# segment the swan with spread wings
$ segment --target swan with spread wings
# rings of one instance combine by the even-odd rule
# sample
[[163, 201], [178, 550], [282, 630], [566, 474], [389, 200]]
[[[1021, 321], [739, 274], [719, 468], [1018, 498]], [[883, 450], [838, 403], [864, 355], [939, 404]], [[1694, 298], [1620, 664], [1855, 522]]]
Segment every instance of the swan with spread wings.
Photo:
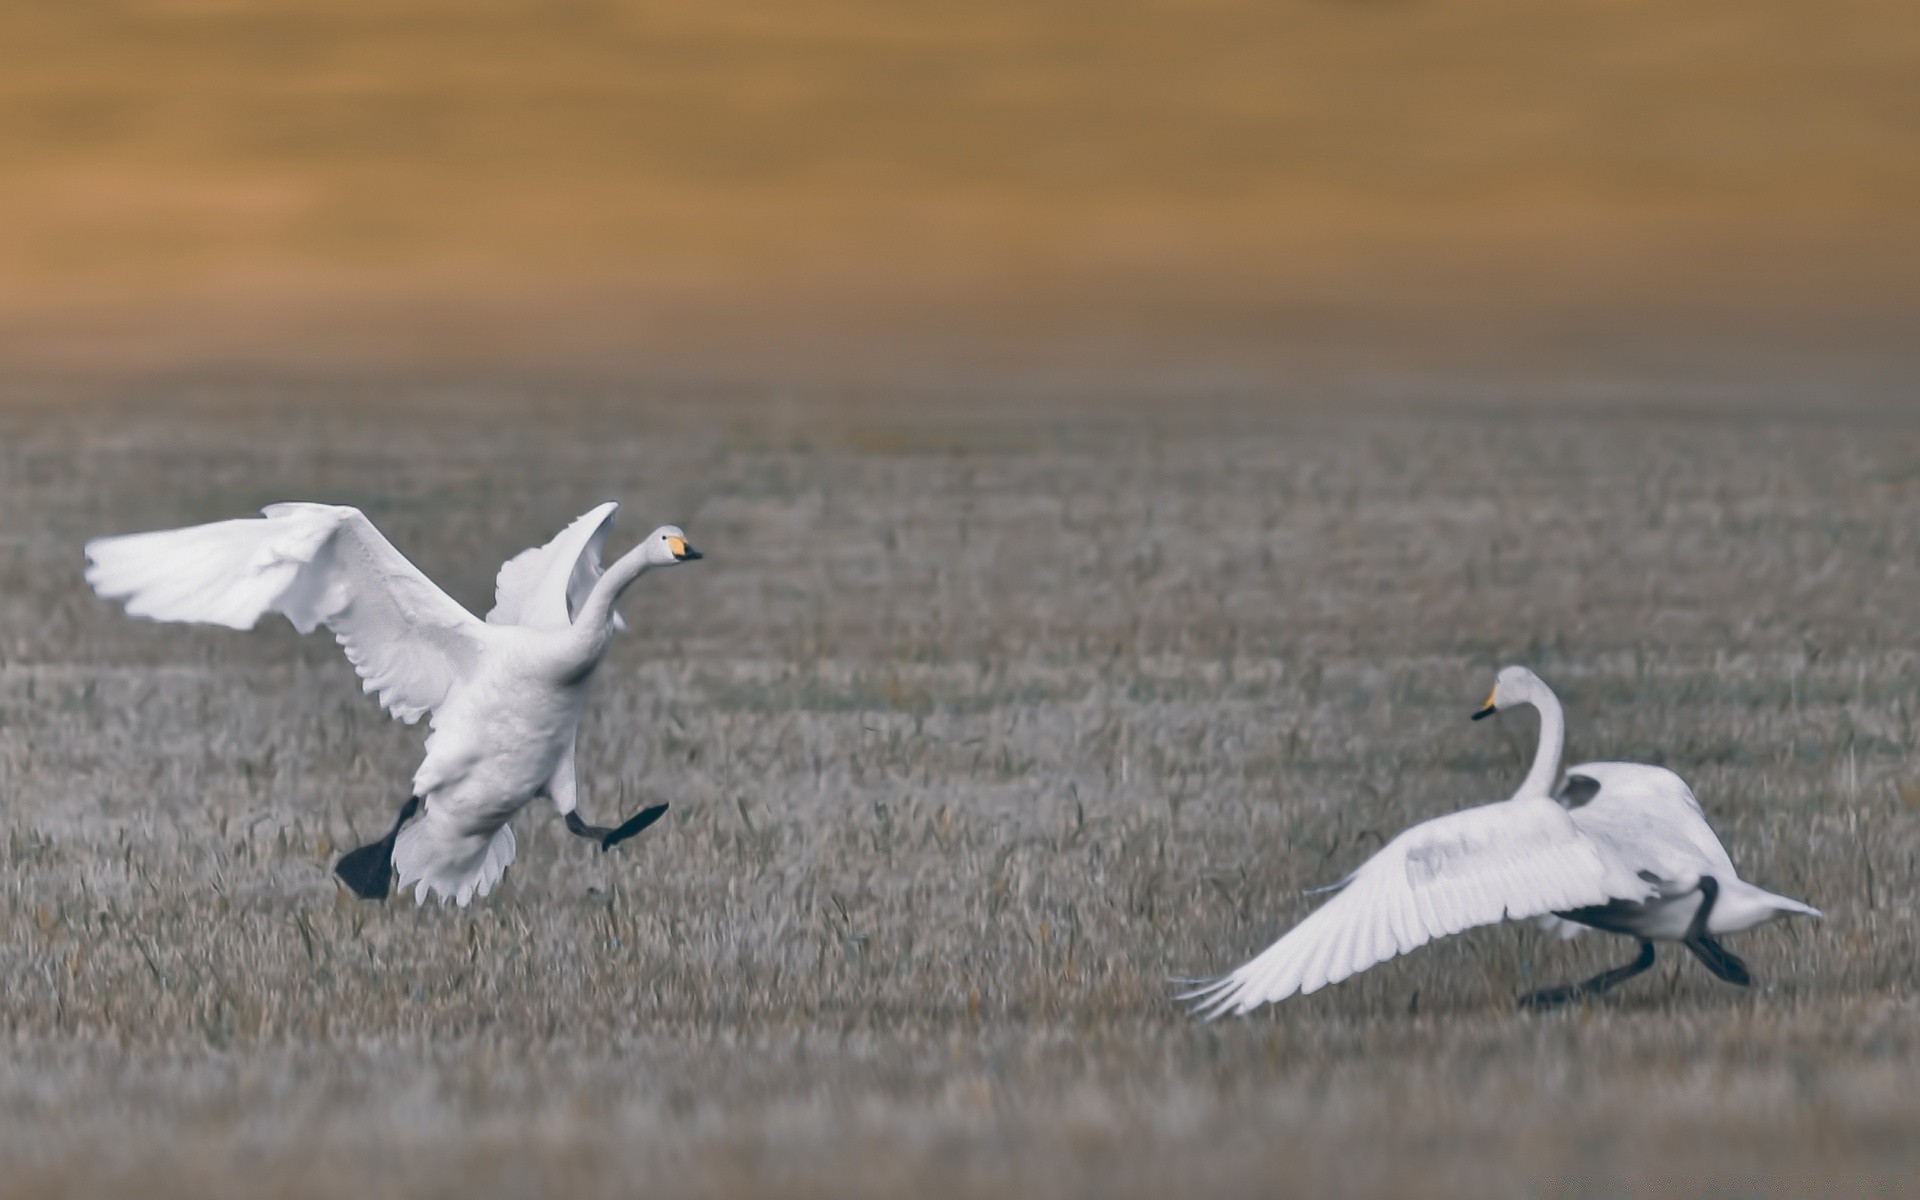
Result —
[[289, 502], [265, 508], [261, 517], [93, 540], [87, 546], [87, 581], [104, 598], [123, 601], [130, 616], [249, 629], [267, 612], [280, 612], [303, 634], [324, 625], [334, 634], [370, 693], [404, 723], [430, 717], [426, 752], [395, 825], [385, 837], [344, 856], [335, 870], [358, 895], [385, 898], [393, 875], [423, 903], [430, 893], [463, 906], [490, 893], [516, 855], [510, 818], [534, 798], [548, 795], [572, 832], [610, 848], [657, 820], [667, 806], [651, 807], [613, 829], [587, 825], [578, 814], [573, 743], [596, 669], [621, 621], [613, 607], [645, 570], [701, 558], [677, 526], [662, 526], [604, 570], [601, 558], [617, 506], [608, 502], [579, 517], [549, 543], [517, 554], [498, 573], [495, 606], [483, 622], [415, 568], [356, 507]]
[[1573, 767], [1559, 793], [1552, 792], [1564, 747], [1564, 719], [1559, 701], [1534, 672], [1512, 665], [1502, 670], [1477, 719], [1514, 707], [1535, 706], [1542, 720], [1533, 766], [1512, 798], [1426, 820], [1402, 832], [1331, 890], [1338, 893], [1251, 961], [1182, 995], [1200, 1015], [1244, 1014], [1262, 1005], [1318, 990], [1441, 937], [1508, 919], [1538, 918], [1564, 934], [1586, 926], [1635, 937], [1641, 949], [1635, 961], [1576, 984], [1544, 988], [1521, 997], [1523, 1007], [1544, 1008], [1594, 997], [1652, 967], [1655, 941], [1679, 942], [1723, 981], [1748, 984], [1747, 967], [1716, 939], [1789, 915], [1822, 916], [1814, 907], [1742, 881], [1683, 780], [1665, 768], [1633, 763], [1589, 763]]

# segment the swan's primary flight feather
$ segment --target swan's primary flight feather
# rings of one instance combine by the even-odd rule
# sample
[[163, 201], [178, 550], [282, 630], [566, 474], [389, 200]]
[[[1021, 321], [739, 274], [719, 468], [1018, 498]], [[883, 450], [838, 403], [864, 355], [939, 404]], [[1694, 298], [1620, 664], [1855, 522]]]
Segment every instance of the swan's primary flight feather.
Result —
[[410, 724], [440, 705], [457, 681], [471, 672], [482, 645], [481, 623], [419, 571], [356, 508], [289, 502], [268, 507], [262, 519], [233, 520], [183, 529], [98, 539], [88, 544], [88, 581], [102, 597], [125, 600], [130, 615], [250, 630], [267, 612], [281, 612], [304, 634], [323, 624], [330, 628], [364, 683], [393, 715]]
[[506, 821], [526, 802], [547, 791], [564, 815], [575, 808], [574, 739], [592, 677], [618, 621], [612, 605], [646, 568], [699, 558], [677, 527], [663, 526], [607, 569], [600, 562], [616, 506], [607, 503], [582, 516], [548, 544], [516, 555], [498, 573], [496, 605], [484, 623], [435, 586], [353, 507], [294, 503], [270, 506], [257, 518], [95, 540], [88, 545], [88, 582], [104, 597], [123, 601], [131, 615], [249, 629], [267, 612], [281, 612], [303, 633], [323, 624], [333, 632], [370, 693], [403, 722], [432, 714], [425, 756], [412, 782], [422, 812], [393, 839], [391, 857], [402, 887], [414, 885], [417, 900], [435, 892], [462, 905], [489, 892], [515, 856], [515, 839]]

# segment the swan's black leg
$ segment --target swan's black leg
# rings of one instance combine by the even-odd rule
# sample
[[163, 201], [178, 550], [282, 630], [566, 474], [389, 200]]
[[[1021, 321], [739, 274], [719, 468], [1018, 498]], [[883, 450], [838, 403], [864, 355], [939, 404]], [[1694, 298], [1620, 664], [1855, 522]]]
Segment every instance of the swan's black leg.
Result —
[[402, 807], [395, 823], [387, 836], [344, 855], [336, 866], [336, 873], [354, 893], [364, 899], [383, 900], [389, 895], [392, 870], [392, 855], [397, 836], [403, 825], [417, 813], [421, 802], [418, 796], [411, 796]]
[[575, 810], [568, 812], [564, 818], [567, 829], [576, 835], [599, 841], [603, 852], [640, 833], [664, 815], [669, 806], [661, 804], [643, 810], [618, 826], [610, 829], [585, 823]]
[[1655, 962], [1655, 949], [1652, 941], [1640, 940], [1640, 953], [1634, 961], [1623, 966], [1604, 971], [1580, 983], [1543, 988], [1521, 996], [1518, 1001], [1520, 1007], [1535, 1010], [1552, 1008], [1564, 1004], [1600, 995], [1615, 986], [1650, 969]]
[[1706, 931], [1711, 912], [1717, 900], [1719, 885], [1714, 877], [1706, 876], [1701, 879], [1699, 887], [1702, 894], [1702, 902], [1691, 921], [1683, 943], [1716, 977], [1739, 986], [1751, 986], [1751, 977], [1743, 961], [1728, 951]]
[[1691, 941], [1706, 936], [1706, 928], [1719, 891], [1717, 879], [1711, 876], [1702, 876], [1697, 887], [1702, 896], [1701, 903], [1690, 921], [1684, 940]]

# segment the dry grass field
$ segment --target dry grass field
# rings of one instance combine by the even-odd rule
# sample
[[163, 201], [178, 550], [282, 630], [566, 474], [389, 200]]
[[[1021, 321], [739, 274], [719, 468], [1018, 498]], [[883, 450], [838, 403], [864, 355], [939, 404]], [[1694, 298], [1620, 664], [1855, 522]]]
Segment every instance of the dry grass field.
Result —
[[[1920, 415], [1781, 400], [1733, 410], [1653, 390], [1463, 396], [1424, 404], [1270, 390], [1154, 401], [1090, 397], [743, 395], [553, 384], [225, 383], [0, 405], [0, 1197], [130, 1193], [189, 1196], [795, 1195], [1610, 1194], [1632, 1186], [1720, 1194], [1897, 1192], [1920, 1166], [1920, 1008], [1915, 993]], [[415, 762], [420, 732], [388, 723], [333, 646], [273, 620], [251, 635], [134, 623], [84, 589], [79, 546], [90, 535], [229, 517], [286, 496], [358, 503], [431, 575], [484, 611], [496, 563], [604, 497], [622, 500], [621, 541], [679, 520], [709, 557], [637, 587], [583, 730], [582, 775], [590, 818], [670, 799], [666, 821], [603, 857], [535, 807], [518, 820], [522, 852], [500, 893], [469, 911], [354, 902], [330, 878], [331, 860], [390, 819]], [[1541, 1017], [1513, 1011], [1515, 992], [1623, 960], [1630, 946], [1593, 936], [1563, 947], [1524, 927], [1482, 929], [1250, 1019], [1195, 1025], [1168, 1002], [1167, 976], [1232, 966], [1310, 908], [1300, 889], [1332, 880], [1404, 823], [1503, 796], [1524, 772], [1532, 721], [1468, 722], [1499, 665], [1534, 665], [1569, 703], [1571, 760], [1612, 755], [1670, 764], [1691, 780], [1744, 874], [1825, 907], [1827, 923], [1776, 926], [1736, 940], [1762, 986], [1738, 992], [1676, 954], [1603, 1005]]]

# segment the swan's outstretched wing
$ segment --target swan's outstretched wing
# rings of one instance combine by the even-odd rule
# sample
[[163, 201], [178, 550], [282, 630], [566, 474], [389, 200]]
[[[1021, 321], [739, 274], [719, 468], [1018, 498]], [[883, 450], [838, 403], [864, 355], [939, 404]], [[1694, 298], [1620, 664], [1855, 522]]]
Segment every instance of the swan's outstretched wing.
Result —
[[265, 508], [263, 517], [94, 540], [87, 545], [87, 581], [102, 597], [125, 601], [128, 613], [163, 621], [207, 623], [248, 630], [269, 610], [283, 613], [303, 634], [322, 624], [331, 629], [365, 684], [397, 718], [410, 723], [437, 707], [472, 667], [485, 627], [419, 571], [354, 507], [289, 502]]
[[[488, 624], [562, 628], [569, 624], [603, 572], [603, 552], [619, 505], [608, 501], [578, 518], [547, 544], [521, 552], [501, 566], [496, 583], [496, 605], [487, 615]], [[616, 629], [624, 629], [624, 621], [616, 614], [613, 619]]]
[[1568, 814], [1548, 798], [1508, 800], [1417, 824], [1391, 841], [1355, 872], [1343, 890], [1252, 961], [1180, 998], [1197, 1001], [1194, 1012], [1210, 1018], [1311, 992], [1443, 936], [1476, 926], [1623, 899], [1641, 900], [1652, 893], [1649, 885], [1611, 862], [1576, 828]]

